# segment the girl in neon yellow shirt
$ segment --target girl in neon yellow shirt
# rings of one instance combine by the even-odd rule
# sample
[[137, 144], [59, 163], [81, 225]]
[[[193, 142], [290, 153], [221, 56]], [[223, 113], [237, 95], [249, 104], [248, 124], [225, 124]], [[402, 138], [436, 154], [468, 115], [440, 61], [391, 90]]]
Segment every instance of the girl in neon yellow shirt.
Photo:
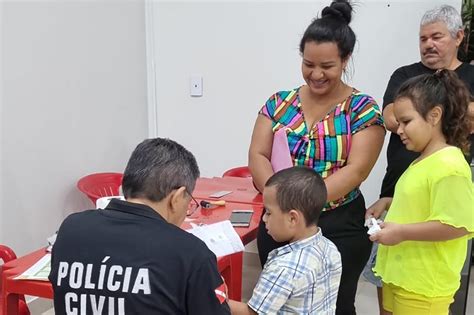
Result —
[[[474, 235], [474, 189], [471, 177], [471, 170], [463, 155], [463, 151], [468, 153], [470, 124], [467, 113], [470, 97], [470, 93], [454, 72], [447, 70], [442, 70], [430, 75], [422, 75], [408, 80], [400, 89], [394, 103], [394, 112], [399, 125], [397, 132], [408, 150], [421, 153], [398, 180], [393, 198], [385, 207], [389, 210], [381, 231], [371, 236], [371, 240], [380, 243], [374, 270], [383, 280], [383, 303], [385, 311], [397, 315], [448, 314], [455, 293], [460, 285], [460, 273], [466, 257], [468, 239]], [[373, 213], [377, 218], [381, 213]]]

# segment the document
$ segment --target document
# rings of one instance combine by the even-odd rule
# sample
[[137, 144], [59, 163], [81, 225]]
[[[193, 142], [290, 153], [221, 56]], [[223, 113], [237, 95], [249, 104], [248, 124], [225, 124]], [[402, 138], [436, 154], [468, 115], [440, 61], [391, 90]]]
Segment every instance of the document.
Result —
[[239, 252], [244, 251], [244, 246], [239, 236], [229, 220], [223, 221], [207, 225], [199, 225], [201, 226], [194, 225], [192, 229], [186, 230], [189, 232], [204, 241], [209, 249], [218, 257], [220, 257]]
[[44, 256], [32, 266], [20, 275], [15, 278], [15, 279], [22, 280], [30, 280], [49, 281], [48, 277], [50, 273], [51, 267], [51, 253], [50, 255], [49, 253]]

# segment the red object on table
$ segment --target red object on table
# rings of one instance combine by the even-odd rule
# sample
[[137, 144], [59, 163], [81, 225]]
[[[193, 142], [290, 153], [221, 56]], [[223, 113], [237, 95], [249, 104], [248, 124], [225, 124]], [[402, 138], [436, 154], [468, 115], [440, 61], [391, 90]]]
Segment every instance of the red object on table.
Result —
[[[3, 305], [0, 305], [0, 315], [19, 315], [18, 300], [20, 295], [29, 295], [52, 299], [53, 297], [53, 291], [51, 283], [47, 281], [25, 280], [15, 280], [14, 278], [22, 273], [30, 267], [47, 253], [44, 248], [14, 260], [1, 266], [2, 293]], [[243, 203], [232, 203], [228, 202], [225, 206], [220, 206], [209, 209], [200, 208], [182, 224], [182, 228], [187, 229], [191, 227], [190, 222], [196, 223], [209, 224], [229, 219], [232, 211], [236, 209], [243, 210], [253, 210], [254, 212], [249, 227], [236, 227], [235, 229], [244, 244], [246, 244], [256, 238], [257, 230], [260, 219], [263, 209], [262, 205]], [[229, 298], [240, 301], [241, 299], [243, 253], [239, 252], [234, 254], [217, 258], [218, 269], [226, 282], [228, 289]]]
[[238, 167], [232, 168], [228, 170], [223, 173], [222, 177], [242, 177], [246, 178], [248, 177], [252, 177], [251, 173], [248, 167], [249, 166], [240, 166], [242, 167]]
[[[263, 201], [262, 194], [254, 187], [252, 178], [226, 177], [216, 177], [212, 178], [199, 178], [196, 185], [193, 195], [195, 198], [207, 200], [224, 200], [227, 202], [243, 203], [257, 205], [263, 205]], [[213, 198], [209, 196], [219, 191], [231, 191], [231, 193], [219, 198]]]

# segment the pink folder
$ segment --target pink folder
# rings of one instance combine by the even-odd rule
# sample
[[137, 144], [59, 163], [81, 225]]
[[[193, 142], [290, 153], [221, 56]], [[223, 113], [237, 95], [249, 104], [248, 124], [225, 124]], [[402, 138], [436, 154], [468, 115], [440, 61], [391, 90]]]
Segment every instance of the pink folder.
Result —
[[286, 128], [281, 128], [274, 133], [272, 150], [271, 157], [271, 164], [274, 172], [277, 172], [283, 169], [289, 168], [293, 166], [293, 162], [291, 156], [286, 132]]

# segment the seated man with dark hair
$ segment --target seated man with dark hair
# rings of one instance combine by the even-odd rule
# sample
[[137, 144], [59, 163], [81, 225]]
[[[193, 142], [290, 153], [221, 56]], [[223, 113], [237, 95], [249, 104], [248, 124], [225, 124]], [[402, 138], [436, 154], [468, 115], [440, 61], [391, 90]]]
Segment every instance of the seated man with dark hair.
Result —
[[54, 306], [56, 314], [229, 314], [230, 310], [225, 300], [224, 284], [217, 268], [216, 257], [201, 240], [180, 228], [188, 211], [197, 209], [191, 195], [200, 172], [194, 156], [182, 146], [171, 140], [158, 138], [145, 140], [137, 146], [130, 158], [123, 177], [123, 190], [126, 201], [113, 199], [104, 210], [90, 210], [70, 215], [61, 225], [52, 251], [51, 272], [49, 278], [54, 288]]
[[247, 304], [230, 300], [229, 304], [233, 314], [335, 314], [337, 297], [342, 270], [341, 257], [336, 247], [331, 241], [324, 237], [318, 225], [319, 216], [327, 200], [327, 193], [325, 184], [321, 176], [315, 171], [309, 167], [297, 166], [280, 171], [271, 176], [265, 185], [263, 193], [264, 203], [266, 211], [263, 220], [270, 236], [277, 242], [288, 242], [288, 244], [270, 252], [252, 296]]

